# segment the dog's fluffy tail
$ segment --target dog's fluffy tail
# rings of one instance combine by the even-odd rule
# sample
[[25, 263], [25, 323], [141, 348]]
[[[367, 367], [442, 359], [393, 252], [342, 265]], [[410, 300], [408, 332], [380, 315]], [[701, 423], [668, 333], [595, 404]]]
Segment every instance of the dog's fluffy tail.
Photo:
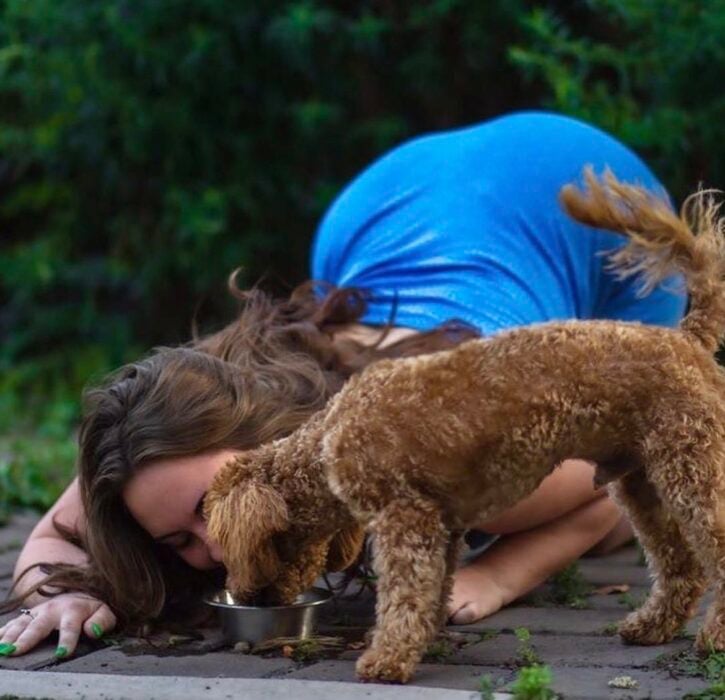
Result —
[[560, 193], [561, 203], [570, 216], [582, 223], [595, 227], [608, 229], [628, 237], [628, 244], [609, 255], [612, 268], [621, 278], [642, 273], [644, 278], [643, 293], [647, 293], [664, 278], [677, 271], [684, 275], [690, 297], [690, 309], [680, 325], [682, 331], [695, 339], [707, 349], [714, 352], [725, 332], [725, 267], [724, 220], [718, 217], [719, 206], [712, 190], [699, 191], [688, 198], [683, 205], [680, 216], [673, 212], [664, 194], [658, 195], [643, 187], [620, 183], [608, 169], [599, 179], [588, 166], [584, 172], [585, 190], [570, 185], [565, 186]]

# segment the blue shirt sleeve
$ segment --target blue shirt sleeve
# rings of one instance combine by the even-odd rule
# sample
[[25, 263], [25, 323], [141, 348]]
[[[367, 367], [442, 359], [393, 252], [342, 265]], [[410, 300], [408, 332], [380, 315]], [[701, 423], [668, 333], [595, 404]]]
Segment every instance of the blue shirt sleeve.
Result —
[[610, 318], [676, 326], [684, 311], [686, 299], [677, 283], [664, 284], [643, 299], [638, 279], [618, 280], [607, 268], [603, 253], [625, 243], [618, 235], [580, 225], [567, 217], [558, 204], [558, 192], [563, 185], [580, 179], [585, 164], [600, 173], [608, 166], [618, 178], [665, 192], [649, 169], [628, 149], [605, 133], [574, 119], [553, 114], [530, 112], [510, 115], [469, 128], [425, 136], [401, 145], [371, 165], [342, 192], [322, 220], [314, 241], [311, 259], [311, 276], [337, 285], [367, 288], [371, 301], [363, 322], [380, 325], [388, 320], [393, 303], [397, 301], [396, 325], [425, 330], [452, 318], [461, 319], [488, 334], [508, 327], [558, 319]]

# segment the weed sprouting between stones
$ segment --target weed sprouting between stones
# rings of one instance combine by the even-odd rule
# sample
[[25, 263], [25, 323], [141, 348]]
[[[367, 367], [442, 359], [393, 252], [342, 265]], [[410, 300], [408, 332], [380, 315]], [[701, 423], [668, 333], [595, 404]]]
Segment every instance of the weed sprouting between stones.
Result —
[[547, 665], [534, 664], [520, 669], [514, 682], [511, 687], [511, 691], [515, 700], [553, 700], [557, 697], [555, 693], [551, 688], [552, 677], [552, 673]]
[[580, 609], [586, 607], [588, 603], [587, 598], [593, 589], [592, 585], [585, 580], [576, 562], [574, 562], [556, 574], [549, 578], [549, 582], [551, 586], [549, 596], [552, 602], [557, 604]]
[[526, 627], [519, 627], [513, 631], [519, 643], [517, 651], [517, 655], [520, 665], [525, 666], [536, 665], [541, 663], [540, 659], [531, 644], [531, 633]]
[[322, 646], [319, 642], [314, 639], [303, 639], [293, 649], [291, 653], [291, 657], [294, 661], [305, 664], [314, 662], [320, 659], [323, 651]]
[[689, 693], [684, 696], [682, 700], [722, 700], [725, 696], [725, 682], [718, 682], [701, 691], [694, 693]]
[[708, 688], [706, 688], [696, 693], [689, 693], [684, 696], [682, 700], [722, 700], [725, 696], [725, 683], [715, 683]]
[[725, 652], [711, 651], [705, 656], [701, 656], [690, 649], [672, 654], [664, 654], [656, 658], [656, 666], [667, 669], [673, 677], [683, 676], [694, 677], [699, 677], [719, 685], [725, 684]]
[[478, 689], [482, 700], [493, 700], [494, 693], [501, 689], [505, 683], [505, 679], [502, 677], [498, 677], [495, 679], [489, 674], [484, 674], [479, 680], [479, 684]]
[[617, 634], [618, 630], [618, 622], [610, 622], [603, 628], [602, 633], [606, 636], [613, 636]]
[[479, 642], [484, 642], [495, 638], [501, 633], [497, 630], [490, 629], [488, 630], [484, 630], [479, 633]]
[[644, 601], [644, 597], [634, 597], [630, 592], [626, 592], [619, 595], [617, 600], [621, 604], [625, 606], [630, 610], [635, 610], [639, 608]]
[[443, 662], [454, 653], [454, 649], [451, 643], [444, 639], [439, 639], [430, 644], [425, 654], [426, 658], [433, 661]]

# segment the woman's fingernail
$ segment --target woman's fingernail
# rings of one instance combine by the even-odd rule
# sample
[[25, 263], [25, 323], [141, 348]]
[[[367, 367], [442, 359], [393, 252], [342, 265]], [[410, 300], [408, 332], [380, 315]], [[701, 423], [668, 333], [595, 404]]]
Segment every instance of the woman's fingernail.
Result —
[[91, 626], [94, 635], [98, 638], [100, 638], [103, 634], [103, 630], [99, 624], [97, 623], [92, 623]]
[[55, 652], [55, 656], [59, 658], [61, 658], [65, 657], [68, 653], [68, 651], [66, 647], [62, 646], [58, 646]]
[[16, 646], [13, 644], [2, 643], [4, 644], [0, 644], [0, 655], [7, 656], [11, 654], [16, 650]]

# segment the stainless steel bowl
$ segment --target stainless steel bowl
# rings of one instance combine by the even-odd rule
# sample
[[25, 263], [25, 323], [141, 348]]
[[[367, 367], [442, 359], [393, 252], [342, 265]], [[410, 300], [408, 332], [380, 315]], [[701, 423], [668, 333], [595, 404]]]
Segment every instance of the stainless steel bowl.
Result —
[[225, 637], [231, 642], [245, 641], [253, 644], [279, 637], [289, 637], [306, 638], [312, 635], [317, 624], [319, 609], [333, 597], [330, 592], [321, 588], [313, 588], [298, 597], [294, 604], [287, 606], [274, 606], [264, 607], [237, 605], [229, 592], [224, 589], [206, 598], [205, 602], [217, 609]]

